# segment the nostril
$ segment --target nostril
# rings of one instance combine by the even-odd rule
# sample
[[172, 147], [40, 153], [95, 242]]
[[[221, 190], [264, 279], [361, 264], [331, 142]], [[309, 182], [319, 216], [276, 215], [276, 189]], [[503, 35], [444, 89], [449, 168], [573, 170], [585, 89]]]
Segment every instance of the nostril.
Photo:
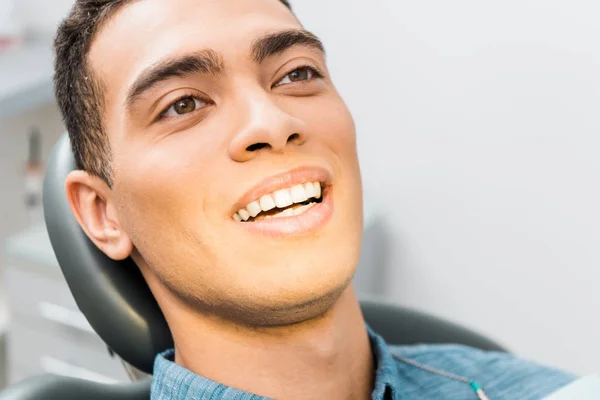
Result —
[[269, 144], [267, 143], [257, 143], [247, 147], [246, 151], [251, 152], [257, 151], [269, 146]]
[[298, 141], [300, 139], [300, 135], [298, 133], [294, 133], [289, 137], [287, 142], [289, 143], [291, 142]]

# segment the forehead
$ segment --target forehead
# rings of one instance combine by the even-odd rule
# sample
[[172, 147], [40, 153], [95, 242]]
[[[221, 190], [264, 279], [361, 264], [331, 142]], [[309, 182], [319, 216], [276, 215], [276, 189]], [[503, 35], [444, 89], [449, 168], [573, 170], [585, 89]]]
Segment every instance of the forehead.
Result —
[[226, 61], [249, 56], [249, 50], [254, 39], [267, 33], [284, 29], [299, 28], [300, 24], [290, 11], [278, 0], [133, 0], [122, 7], [106, 22], [95, 38], [88, 57], [91, 68], [105, 84], [107, 92], [126, 91], [126, 86], [144, 69], [164, 58], [205, 49], [212, 49], [222, 53]]

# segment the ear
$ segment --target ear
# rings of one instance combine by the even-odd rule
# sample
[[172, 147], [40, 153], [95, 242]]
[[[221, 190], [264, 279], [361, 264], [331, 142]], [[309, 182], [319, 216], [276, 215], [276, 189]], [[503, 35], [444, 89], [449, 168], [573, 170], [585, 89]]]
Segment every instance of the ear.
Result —
[[116, 206], [111, 196], [111, 190], [102, 179], [91, 175], [83, 171], [72, 171], [68, 176], [65, 183], [66, 195], [73, 214], [84, 231], [93, 243], [109, 257], [117, 261], [126, 259], [132, 254], [133, 245], [128, 234], [124, 232], [119, 222]]

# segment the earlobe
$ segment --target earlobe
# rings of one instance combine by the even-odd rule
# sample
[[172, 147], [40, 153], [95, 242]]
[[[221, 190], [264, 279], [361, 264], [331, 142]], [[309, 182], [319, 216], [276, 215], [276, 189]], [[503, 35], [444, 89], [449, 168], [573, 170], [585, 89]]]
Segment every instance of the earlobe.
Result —
[[76, 219], [90, 240], [109, 257], [115, 260], [123, 260], [131, 255], [133, 246], [128, 234], [121, 227], [111, 196], [111, 190], [102, 179], [90, 175], [83, 171], [73, 171], [68, 176], [65, 182], [66, 195], [71, 209]]

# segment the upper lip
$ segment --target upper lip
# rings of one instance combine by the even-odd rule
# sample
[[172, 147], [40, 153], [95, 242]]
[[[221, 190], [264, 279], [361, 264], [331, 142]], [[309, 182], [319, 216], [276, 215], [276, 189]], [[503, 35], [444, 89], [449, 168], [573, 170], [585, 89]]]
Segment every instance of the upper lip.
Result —
[[319, 182], [327, 186], [330, 184], [331, 176], [327, 170], [321, 167], [313, 166], [305, 166], [292, 169], [282, 173], [277, 174], [263, 180], [245, 193], [235, 204], [232, 210], [231, 215], [246, 207], [254, 201], [258, 201], [263, 196], [269, 194], [281, 189], [291, 188], [296, 185], [311, 182]]

